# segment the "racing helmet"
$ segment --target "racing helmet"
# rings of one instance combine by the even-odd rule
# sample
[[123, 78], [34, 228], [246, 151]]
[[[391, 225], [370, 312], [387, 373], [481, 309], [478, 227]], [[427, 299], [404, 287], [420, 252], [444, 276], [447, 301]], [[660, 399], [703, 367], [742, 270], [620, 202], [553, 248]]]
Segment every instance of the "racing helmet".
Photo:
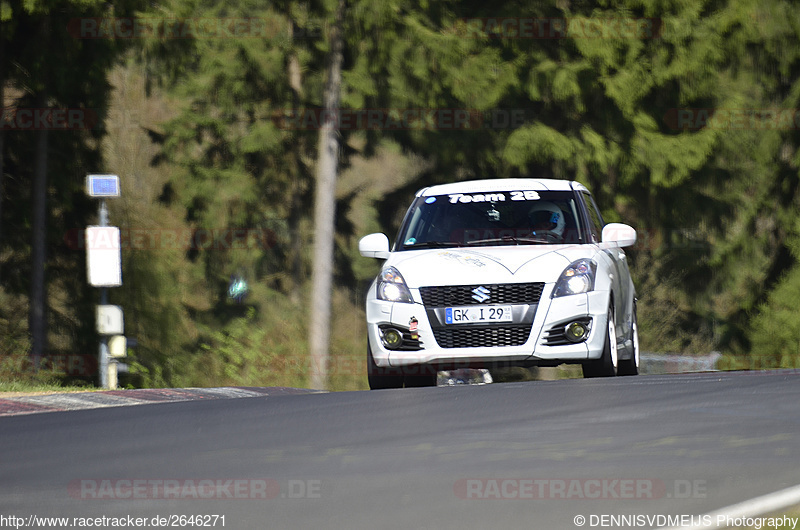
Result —
[[551, 234], [559, 238], [563, 237], [566, 224], [564, 215], [561, 209], [553, 203], [548, 201], [543, 201], [535, 203], [529, 212], [528, 216], [533, 233], [537, 235], [544, 235]]

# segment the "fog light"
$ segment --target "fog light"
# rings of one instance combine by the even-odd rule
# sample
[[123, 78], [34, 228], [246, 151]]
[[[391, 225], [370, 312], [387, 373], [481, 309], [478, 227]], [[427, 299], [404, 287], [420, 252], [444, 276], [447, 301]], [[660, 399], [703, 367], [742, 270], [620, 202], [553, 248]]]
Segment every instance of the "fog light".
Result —
[[588, 333], [588, 328], [586, 324], [581, 322], [573, 322], [568, 324], [565, 330], [565, 334], [567, 339], [572, 342], [577, 343], [585, 340]]
[[393, 328], [383, 330], [382, 337], [385, 346], [390, 349], [395, 349], [400, 347], [403, 341], [401, 332]]

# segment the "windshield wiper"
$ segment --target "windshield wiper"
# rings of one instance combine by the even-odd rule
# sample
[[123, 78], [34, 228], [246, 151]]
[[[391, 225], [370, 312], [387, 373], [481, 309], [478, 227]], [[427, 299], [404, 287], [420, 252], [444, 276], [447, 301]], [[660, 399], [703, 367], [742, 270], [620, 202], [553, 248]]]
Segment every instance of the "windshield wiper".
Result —
[[460, 243], [449, 241], [427, 241], [411, 244], [404, 244], [404, 248], [407, 250], [427, 248], [448, 248], [458, 246], [460, 245]]
[[466, 242], [467, 245], [485, 245], [497, 243], [513, 243], [518, 245], [521, 244], [551, 244], [554, 242], [545, 237], [525, 237], [506, 236], [499, 238], [492, 238], [473, 240]]

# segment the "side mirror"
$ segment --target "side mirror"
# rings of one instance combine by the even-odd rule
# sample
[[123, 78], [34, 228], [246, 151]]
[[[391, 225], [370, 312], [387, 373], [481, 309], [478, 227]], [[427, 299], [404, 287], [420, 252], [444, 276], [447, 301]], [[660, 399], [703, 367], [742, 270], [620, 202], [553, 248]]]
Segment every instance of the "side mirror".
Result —
[[363, 237], [359, 242], [359, 251], [362, 256], [381, 259], [388, 259], [390, 255], [390, 248], [389, 241], [386, 235], [382, 233], [374, 233]]
[[620, 223], [609, 223], [602, 229], [602, 243], [614, 244], [619, 247], [627, 247], [635, 244], [637, 237], [636, 230], [628, 225]]

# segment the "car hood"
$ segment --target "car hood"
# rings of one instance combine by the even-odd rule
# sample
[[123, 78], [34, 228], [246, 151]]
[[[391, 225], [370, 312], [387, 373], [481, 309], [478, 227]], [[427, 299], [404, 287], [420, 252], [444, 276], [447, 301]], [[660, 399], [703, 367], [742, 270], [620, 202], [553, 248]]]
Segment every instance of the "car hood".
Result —
[[555, 282], [566, 267], [575, 260], [586, 257], [591, 258], [596, 250], [588, 245], [564, 245], [552, 246], [515, 245], [499, 247], [484, 247], [473, 249], [456, 248], [406, 251], [393, 254], [384, 265], [397, 267], [410, 289], [434, 285], [459, 285], [481, 283]]

